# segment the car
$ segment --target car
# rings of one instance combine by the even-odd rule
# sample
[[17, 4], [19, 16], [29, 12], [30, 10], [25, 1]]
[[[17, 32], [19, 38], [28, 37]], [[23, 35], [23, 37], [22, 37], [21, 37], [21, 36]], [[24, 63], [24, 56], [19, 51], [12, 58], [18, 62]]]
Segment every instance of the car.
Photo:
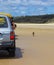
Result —
[[4, 15], [8, 17], [9, 18], [13, 29], [15, 29], [17, 27], [16, 24], [15, 24], [13, 19], [15, 18], [11, 15], [11, 14], [3, 12], [0, 12], [0, 15]]
[[4, 15], [0, 15], [0, 50], [7, 50], [9, 53], [9, 55], [14, 57], [15, 55], [15, 47], [16, 49], [15, 42], [15, 33], [13, 29], [10, 21], [8, 17]]

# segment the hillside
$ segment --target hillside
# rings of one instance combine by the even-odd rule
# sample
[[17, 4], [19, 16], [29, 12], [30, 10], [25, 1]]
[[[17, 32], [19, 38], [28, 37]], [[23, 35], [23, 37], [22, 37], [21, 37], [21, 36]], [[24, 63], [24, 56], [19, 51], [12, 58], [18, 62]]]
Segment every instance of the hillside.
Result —
[[50, 14], [52, 15], [45, 15], [33, 16], [25, 16], [17, 17], [19, 16], [15, 17], [14, 16], [14, 21], [17, 23], [53, 23], [54, 21], [54, 14]]

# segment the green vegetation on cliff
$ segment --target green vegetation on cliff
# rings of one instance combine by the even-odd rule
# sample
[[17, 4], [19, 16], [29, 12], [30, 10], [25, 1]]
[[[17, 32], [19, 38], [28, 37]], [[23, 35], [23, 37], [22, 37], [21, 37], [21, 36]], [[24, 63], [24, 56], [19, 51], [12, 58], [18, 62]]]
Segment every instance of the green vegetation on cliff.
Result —
[[14, 17], [14, 21], [17, 23], [54, 23], [54, 14], [50, 14], [52, 15], [45, 15], [33, 16], [24, 16], [18, 17]]

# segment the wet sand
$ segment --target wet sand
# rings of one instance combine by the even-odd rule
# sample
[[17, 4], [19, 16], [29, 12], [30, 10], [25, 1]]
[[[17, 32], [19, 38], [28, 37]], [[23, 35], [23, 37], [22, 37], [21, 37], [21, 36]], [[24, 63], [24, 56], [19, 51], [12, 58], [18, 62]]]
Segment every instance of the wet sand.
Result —
[[[32, 28], [16, 28], [15, 32], [16, 34], [16, 56], [14, 58], [6, 57], [1, 57], [0, 60], [0, 65], [54, 65], [54, 29], [46, 29]], [[32, 32], [35, 32], [35, 36], [33, 38]]]

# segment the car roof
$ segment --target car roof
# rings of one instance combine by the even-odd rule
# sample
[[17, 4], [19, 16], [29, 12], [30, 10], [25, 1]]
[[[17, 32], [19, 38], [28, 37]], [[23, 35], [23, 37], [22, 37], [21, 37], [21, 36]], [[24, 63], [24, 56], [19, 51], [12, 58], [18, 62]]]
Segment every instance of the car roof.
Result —
[[0, 15], [0, 17], [6, 17], [8, 16], [2, 15]]
[[0, 12], [0, 15], [4, 15], [11, 18], [12, 16], [12, 15], [8, 13]]

